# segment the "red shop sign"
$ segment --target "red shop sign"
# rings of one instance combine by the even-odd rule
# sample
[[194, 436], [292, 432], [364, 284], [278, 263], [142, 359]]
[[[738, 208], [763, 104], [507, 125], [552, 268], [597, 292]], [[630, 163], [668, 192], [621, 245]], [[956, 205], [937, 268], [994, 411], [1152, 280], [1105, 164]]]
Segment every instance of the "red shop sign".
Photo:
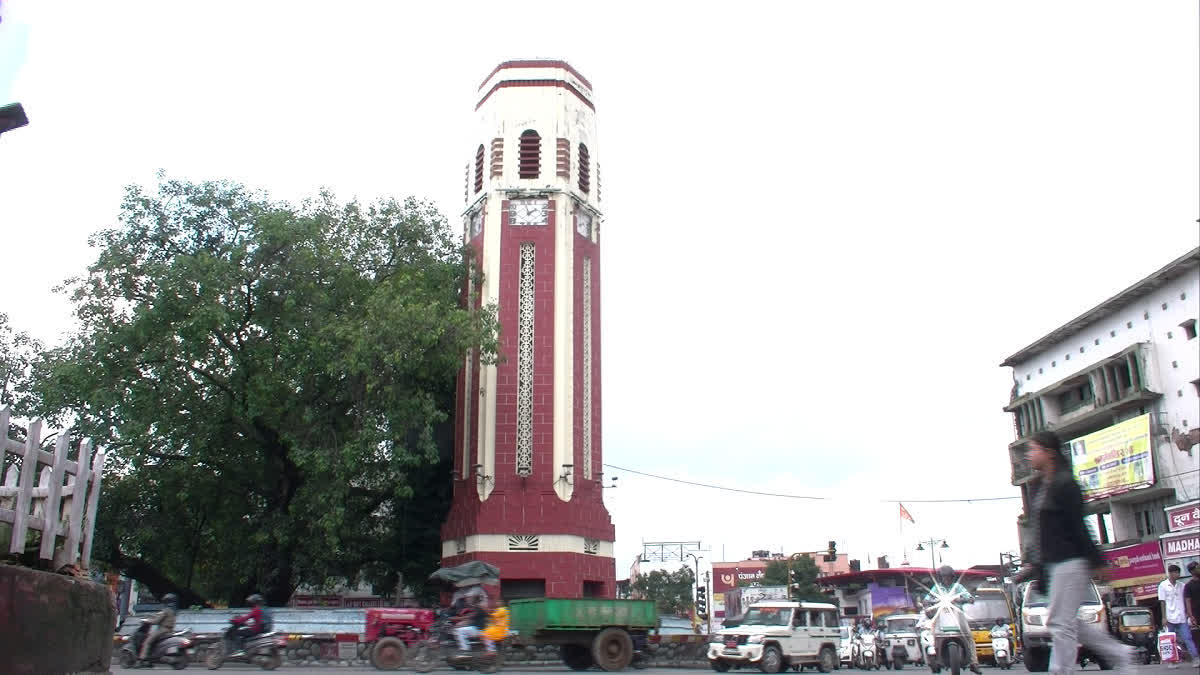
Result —
[[1200, 556], [1200, 532], [1196, 533], [1184, 534], [1177, 536], [1169, 537], [1162, 539], [1164, 558], [1169, 559], [1183, 558], [1194, 556]]
[[1166, 509], [1169, 531], [1173, 532], [1187, 529], [1191, 527], [1200, 526], [1200, 502], [1194, 502], [1189, 504], [1172, 507]]

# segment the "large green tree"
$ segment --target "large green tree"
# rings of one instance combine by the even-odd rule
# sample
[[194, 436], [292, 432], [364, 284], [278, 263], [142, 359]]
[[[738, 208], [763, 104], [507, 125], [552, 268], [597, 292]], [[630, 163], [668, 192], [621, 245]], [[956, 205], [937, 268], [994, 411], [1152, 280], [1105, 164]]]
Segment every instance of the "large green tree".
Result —
[[73, 298], [79, 331], [35, 366], [34, 398], [26, 412], [75, 425], [113, 453], [105, 480], [94, 557], [161, 591], [181, 592], [186, 605], [218, 599], [239, 603], [250, 590], [261, 590], [272, 605], [286, 602], [298, 585], [366, 580], [385, 592], [395, 589], [397, 574], [418, 582], [438, 563], [438, 527], [448, 502], [448, 465], [439, 452], [448, 430], [455, 376], [469, 350], [490, 361], [497, 347], [494, 310], [471, 311], [460, 300], [474, 266], [436, 209], [418, 200], [340, 203], [326, 192], [297, 206], [279, 202], [234, 183], [162, 180], [156, 189], [127, 188], [118, 225], [92, 237], [98, 256], [86, 273], [64, 285]]
[[673, 572], [660, 570], [654, 570], [648, 573], [639, 575], [632, 583], [632, 589], [638, 597], [655, 601], [660, 612], [668, 614], [683, 615], [690, 613], [694, 604], [693, 596], [696, 579], [691, 568], [685, 565]]

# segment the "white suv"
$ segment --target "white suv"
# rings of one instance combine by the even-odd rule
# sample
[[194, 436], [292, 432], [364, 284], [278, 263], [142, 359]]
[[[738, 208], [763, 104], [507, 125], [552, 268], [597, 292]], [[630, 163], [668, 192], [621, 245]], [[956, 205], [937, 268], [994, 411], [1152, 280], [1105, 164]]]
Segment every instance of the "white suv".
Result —
[[713, 670], [726, 673], [732, 666], [755, 665], [765, 673], [777, 673], [791, 666], [813, 665], [826, 673], [838, 668], [841, 637], [841, 628], [836, 607], [826, 603], [762, 602], [751, 605], [739, 626], [712, 635], [707, 657]]
[[[1046, 597], [1034, 591], [1034, 585], [1029, 583], [1023, 591], [1021, 610], [1021, 638], [1024, 660], [1027, 670], [1034, 672], [1043, 672], [1048, 671], [1051, 639], [1046, 622], [1048, 611]], [[1088, 583], [1088, 593], [1078, 612], [1079, 619], [1085, 623], [1098, 624], [1103, 630], [1106, 625], [1106, 611], [1094, 584]], [[1079, 656], [1081, 660], [1089, 659], [1100, 664], [1102, 669], [1112, 668], [1113, 664], [1104, 663], [1098, 656], [1081, 647]]]

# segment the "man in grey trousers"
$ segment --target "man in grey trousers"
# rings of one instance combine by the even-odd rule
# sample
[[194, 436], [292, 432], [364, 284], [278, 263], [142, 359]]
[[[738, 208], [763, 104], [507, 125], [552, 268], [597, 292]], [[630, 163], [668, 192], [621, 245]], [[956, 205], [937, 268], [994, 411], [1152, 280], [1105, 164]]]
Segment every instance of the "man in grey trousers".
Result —
[[1026, 445], [1027, 456], [1038, 477], [1033, 485], [1030, 521], [1032, 529], [1026, 559], [1027, 563], [1018, 577], [1033, 580], [1049, 598], [1047, 624], [1051, 637], [1050, 671], [1056, 675], [1072, 675], [1081, 643], [1121, 674], [1133, 673], [1130, 650], [1096, 625], [1079, 621], [1078, 612], [1089, 592], [1093, 572], [1105, 565], [1103, 559], [1084, 522], [1082, 492], [1073, 477], [1070, 463], [1057, 436], [1051, 432], [1038, 432]]

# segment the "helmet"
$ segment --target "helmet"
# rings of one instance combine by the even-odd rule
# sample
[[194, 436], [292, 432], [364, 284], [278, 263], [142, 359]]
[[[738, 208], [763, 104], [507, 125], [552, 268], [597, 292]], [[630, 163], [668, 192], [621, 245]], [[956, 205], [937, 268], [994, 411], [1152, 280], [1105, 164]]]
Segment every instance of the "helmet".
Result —
[[174, 593], [168, 593], [161, 598], [162, 604], [175, 608], [178, 606], [178, 596]]
[[955, 571], [950, 565], [943, 565], [937, 569], [936, 575], [940, 581], [946, 582], [955, 579]]
[[256, 606], [264, 604], [264, 598], [259, 594], [256, 593], [251, 595], [246, 599], [248, 604]]

